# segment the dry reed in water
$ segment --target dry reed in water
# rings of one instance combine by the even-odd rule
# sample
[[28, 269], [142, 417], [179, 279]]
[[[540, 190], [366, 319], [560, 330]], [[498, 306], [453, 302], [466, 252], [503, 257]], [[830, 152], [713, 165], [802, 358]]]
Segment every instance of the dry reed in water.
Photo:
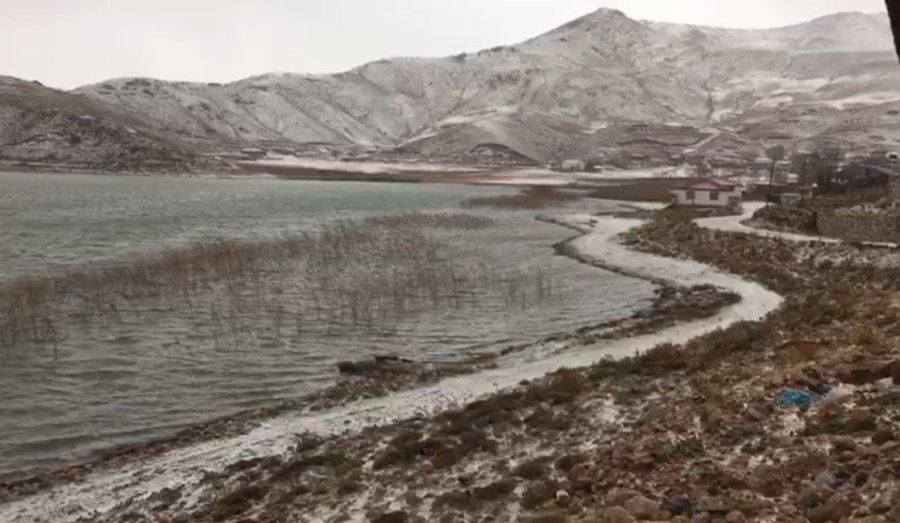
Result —
[[253, 342], [253, 332], [264, 321], [280, 334], [290, 324], [298, 332], [322, 323], [334, 329], [383, 327], [394, 318], [429, 307], [460, 307], [468, 300], [479, 300], [479, 288], [504, 287], [506, 307], [522, 307], [551, 295], [554, 287], [547, 271], [509, 275], [485, 266], [454, 263], [446, 245], [428, 230], [434, 228], [470, 230], [492, 226], [491, 219], [472, 215], [416, 212], [335, 224], [310, 233], [263, 240], [232, 240], [177, 248], [138, 257], [126, 262], [71, 269], [58, 276], [15, 279], [0, 284], [0, 347], [13, 347], [31, 343], [57, 343], [65, 326], [80, 318], [83, 322], [106, 325], [120, 321], [124, 315], [139, 316], [150, 308], [205, 310], [210, 337], [218, 344]]

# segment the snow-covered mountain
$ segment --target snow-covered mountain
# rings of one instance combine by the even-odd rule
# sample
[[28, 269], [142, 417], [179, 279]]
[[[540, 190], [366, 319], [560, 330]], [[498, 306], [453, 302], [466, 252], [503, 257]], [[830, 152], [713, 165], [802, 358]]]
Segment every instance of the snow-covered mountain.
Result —
[[192, 146], [158, 132], [144, 124], [141, 118], [120, 113], [115, 107], [85, 96], [47, 88], [35, 82], [29, 82], [6, 76], [0, 76], [0, 162], [35, 162], [82, 166], [87, 168], [105, 170], [156, 170], [163, 169], [182, 172], [202, 162]]
[[900, 142], [900, 68], [892, 50], [892, 38], [886, 14], [847, 13], [828, 16], [802, 24], [769, 30], [738, 30], [637, 21], [616, 10], [602, 9], [521, 44], [439, 59], [401, 58], [379, 61], [336, 75], [267, 74], [223, 85], [122, 78], [80, 88], [73, 93], [95, 102], [117, 115], [136, 121], [153, 136], [166, 136], [200, 150], [256, 144], [360, 144], [393, 147], [411, 153], [448, 157], [465, 152], [482, 143], [502, 144], [539, 161], [575, 156], [603, 155], [626, 162], [635, 159], [665, 162], [685, 153], [726, 154], [738, 149], [755, 150], [775, 140], [810, 146], [830, 140], [847, 140], [872, 148], [890, 148]]

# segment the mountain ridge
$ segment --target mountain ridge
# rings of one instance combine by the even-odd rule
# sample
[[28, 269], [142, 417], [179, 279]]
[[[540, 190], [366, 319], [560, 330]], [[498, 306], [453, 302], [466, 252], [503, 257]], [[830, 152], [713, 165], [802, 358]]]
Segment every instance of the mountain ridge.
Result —
[[[499, 144], [542, 164], [572, 156], [601, 157], [622, 165], [683, 161], [684, 154], [749, 158], [771, 141], [789, 142], [793, 147], [815, 147], [842, 141], [869, 148], [891, 148], [900, 142], [900, 132], [890, 113], [900, 106], [900, 74], [892, 48], [892, 38], [885, 14], [837, 13], [799, 24], [770, 29], [730, 29], [634, 20], [618, 10], [602, 8], [521, 43], [442, 58], [404, 57], [374, 61], [337, 74], [266, 73], [224, 84], [164, 81], [148, 78], [119, 78], [84, 86], [66, 93], [92, 101], [119, 120], [140, 122], [130, 127], [151, 140], [167, 138], [185, 150], [200, 152], [263, 145], [293, 147], [316, 144], [337, 148], [374, 148], [451, 161], [465, 161], [473, 148], [481, 144]], [[740, 136], [743, 147], [721, 146], [719, 136]], [[0, 131], [0, 155], [8, 156], [9, 142]], [[688, 128], [678, 140], [671, 137], [673, 128]]]

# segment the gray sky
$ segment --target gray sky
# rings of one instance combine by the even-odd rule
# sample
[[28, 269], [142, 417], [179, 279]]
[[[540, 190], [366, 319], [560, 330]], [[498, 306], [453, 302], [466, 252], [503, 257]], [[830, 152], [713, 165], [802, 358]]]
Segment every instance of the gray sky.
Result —
[[729, 27], [770, 27], [786, 25], [840, 11], [883, 12], [884, 0], [756, 0], [737, 6], [730, 0], [163, 0], [0, 0], [0, 72], [64, 89], [115, 77], [148, 76], [166, 79], [225, 82], [256, 74], [279, 71], [319, 73], [345, 70], [368, 61], [395, 56], [441, 56], [518, 42], [542, 33], [600, 7], [617, 7], [633, 18]]

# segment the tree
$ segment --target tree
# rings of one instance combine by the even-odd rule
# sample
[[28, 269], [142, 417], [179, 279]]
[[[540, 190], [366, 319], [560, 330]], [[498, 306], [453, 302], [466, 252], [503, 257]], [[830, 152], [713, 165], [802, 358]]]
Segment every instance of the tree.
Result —
[[806, 156], [804, 160], [802, 173], [804, 181], [813, 180], [823, 192], [833, 192], [837, 184], [840, 171], [844, 161], [845, 153], [841, 148], [834, 146], [829, 146]]
[[886, 0], [886, 4], [891, 24], [895, 47], [898, 57], [900, 57], [900, 0]]
[[766, 205], [768, 205], [771, 199], [772, 186], [777, 162], [783, 160], [786, 155], [786, 148], [782, 145], [777, 145], [768, 148], [766, 151], [767, 156], [772, 161], [771, 165], [767, 199]]

